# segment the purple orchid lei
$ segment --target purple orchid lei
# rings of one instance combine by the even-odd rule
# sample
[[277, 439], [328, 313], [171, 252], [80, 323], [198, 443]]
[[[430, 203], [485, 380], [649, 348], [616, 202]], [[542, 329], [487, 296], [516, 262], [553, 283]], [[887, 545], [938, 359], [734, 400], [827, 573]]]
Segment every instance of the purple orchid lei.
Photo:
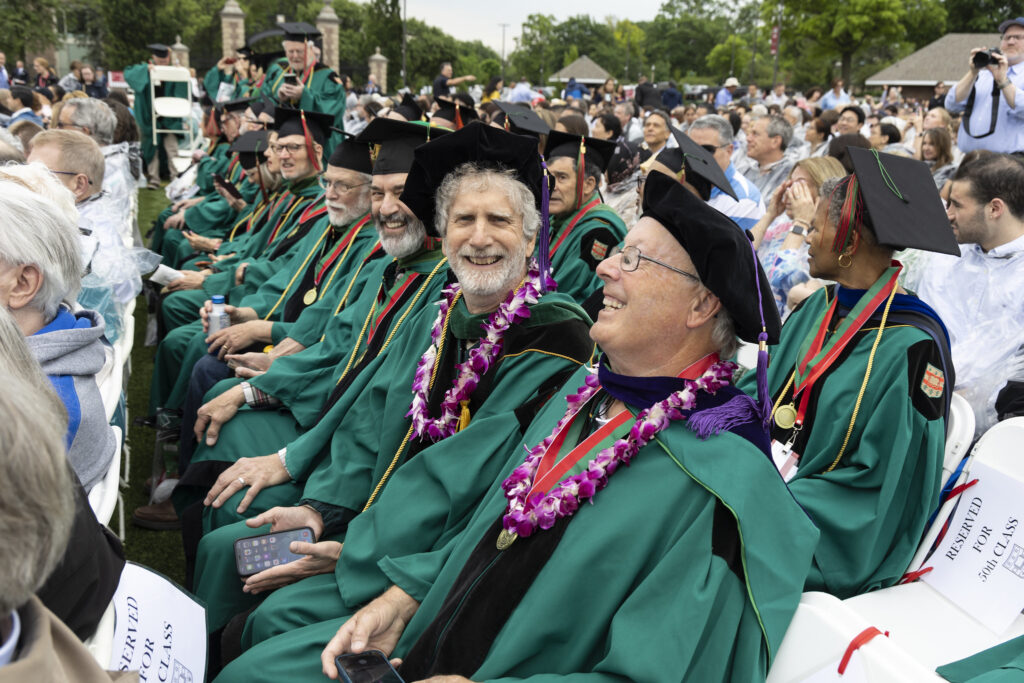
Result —
[[[471, 396], [479, 381], [502, 351], [504, 333], [514, 324], [531, 316], [529, 306], [537, 303], [541, 296], [541, 276], [536, 259], [532, 259], [524, 282], [510, 293], [505, 300], [481, 327], [486, 331], [478, 346], [471, 350], [468, 359], [456, 367], [456, 379], [444, 396], [439, 417], [431, 418], [427, 410], [427, 400], [432, 372], [444, 330], [444, 322], [461, 289], [457, 281], [444, 289], [442, 299], [438, 304], [438, 314], [431, 331], [431, 343], [417, 365], [412, 386], [413, 399], [407, 415], [412, 418], [413, 433], [416, 437], [429, 439], [434, 442], [444, 439], [456, 432], [460, 413], [460, 402]], [[555, 284], [552, 278], [547, 278], [547, 291], [553, 291]]]
[[511, 534], [526, 537], [541, 529], [550, 529], [559, 518], [574, 515], [582, 501], [592, 500], [595, 494], [607, 485], [609, 477], [622, 465], [628, 466], [638, 451], [674, 420], [685, 418], [681, 410], [690, 410], [695, 406], [697, 390], [714, 394], [719, 389], [730, 384], [737, 365], [728, 361], [718, 361], [695, 380], [686, 380], [685, 388], [671, 394], [665, 399], [640, 412], [628, 435], [598, 453], [588, 464], [586, 470], [563, 480], [548, 493], [538, 492], [527, 500], [543, 456], [557, 435], [576, 415], [600, 388], [595, 368], [575, 394], [567, 397], [568, 410], [555, 426], [553, 432], [529, 452], [526, 459], [502, 484], [508, 503], [502, 527]]

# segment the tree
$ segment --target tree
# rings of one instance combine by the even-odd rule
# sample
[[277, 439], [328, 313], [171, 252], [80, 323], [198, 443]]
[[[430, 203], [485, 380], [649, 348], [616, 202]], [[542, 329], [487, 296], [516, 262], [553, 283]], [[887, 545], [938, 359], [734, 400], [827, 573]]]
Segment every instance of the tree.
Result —
[[[784, 0], [782, 27], [782, 38], [798, 46], [805, 40], [823, 48], [826, 54], [839, 58], [842, 78], [849, 84], [851, 78], [854, 55], [869, 43], [876, 40], [898, 41], [905, 36], [904, 22], [908, 13], [902, 0], [845, 0], [839, 3], [832, 0]], [[770, 21], [774, 19], [775, 7], [766, 5], [763, 11], [765, 19]]]
[[30, 0], [24, 3], [17, 0], [1, 0], [0, 5], [0, 17], [2, 17], [4, 47], [9, 53], [9, 57], [15, 55], [24, 60], [27, 50], [43, 49], [55, 43], [57, 38], [54, 19], [55, 12], [63, 5], [57, 0]]
[[1020, 0], [946, 0], [944, 4], [948, 19], [948, 30], [952, 32], [995, 32], [999, 21], [1006, 18], [1024, 16], [1024, 1]]

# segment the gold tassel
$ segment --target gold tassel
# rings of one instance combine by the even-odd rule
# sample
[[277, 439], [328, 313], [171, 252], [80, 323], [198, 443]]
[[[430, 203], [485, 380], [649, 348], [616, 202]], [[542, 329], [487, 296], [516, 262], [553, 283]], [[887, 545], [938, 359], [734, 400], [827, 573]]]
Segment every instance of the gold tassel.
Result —
[[468, 399], [460, 401], [461, 411], [457, 428], [457, 431], [461, 431], [467, 427], [470, 421], [471, 417], [468, 405]]

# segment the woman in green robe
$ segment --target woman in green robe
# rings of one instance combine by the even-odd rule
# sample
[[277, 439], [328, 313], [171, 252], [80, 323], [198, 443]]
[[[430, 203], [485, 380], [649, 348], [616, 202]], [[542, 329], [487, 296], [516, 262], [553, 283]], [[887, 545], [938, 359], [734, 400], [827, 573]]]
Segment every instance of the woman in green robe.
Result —
[[[892, 260], [894, 245], [938, 250], [956, 248], [947, 222], [935, 220], [942, 206], [936, 192], [917, 192], [923, 169], [888, 155], [875, 156], [866, 151], [856, 156], [856, 174], [822, 184], [816, 210], [808, 188], [798, 183], [791, 188], [794, 209], [810, 227], [808, 234], [810, 275], [838, 283], [815, 292], [787, 319], [768, 377], [773, 400], [773, 458], [793, 493], [822, 533], [805, 589], [828, 592], [844, 598], [897, 582], [903, 575], [938, 501], [945, 436], [945, 418], [952, 379], [948, 337], [939, 317], [925, 304], [899, 287], [896, 278], [901, 264]], [[934, 225], [935, 233], [916, 243], [903, 230], [916, 225]], [[907, 206], [897, 194], [919, 198]], [[752, 379], [742, 386], [753, 389]]]

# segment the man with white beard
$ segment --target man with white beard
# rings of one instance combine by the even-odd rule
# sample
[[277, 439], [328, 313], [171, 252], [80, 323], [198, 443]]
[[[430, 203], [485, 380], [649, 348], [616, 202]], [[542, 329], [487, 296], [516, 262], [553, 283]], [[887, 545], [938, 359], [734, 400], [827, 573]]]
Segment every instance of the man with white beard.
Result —
[[[208, 518], [225, 518], [224, 511], [241, 478], [252, 488], [264, 487], [254, 501], [262, 507], [268, 495], [281, 503], [255, 519], [214, 530], [201, 541], [195, 589], [207, 604], [212, 626], [254, 604], [254, 595], [317, 573], [332, 588], [323, 592], [339, 597], [332, 570], [349, 522], [391, 486], [390, 480], [418, 482], [437, 474], [465, 493], [416, 496], [420, 513], [452, 510], [454, 523], [480, 493], [478, 487], [489, 477], [475, 474], [496, 464], [487, 457], [499, 446], [520, 438], [522, 425], [571, 371], [590, 358], [587, 316], [569, 297], [553, 292], [532, 256], [539, 227], [543, 177], [534, 140], [475, 122], [455, 133], [417, 148], [412, 169], [402, 180], [401, 215], [411, 210], [428, 226], [429, 239], [440, 239], [455, 279], [393, 338], [388, 355], [379, 355], [350, 388], [338, 397], [313, 428], [286, 445], [284, 478], [266, 474], [258, 458], [243, 458], [220, 478], [206, 500], [221, 508]], [[256, 567], [251, 583], [239, 589], [231, 541], [268, 522], [281, 529], [310, 524], [321, 542], [308, 547], [308, 558], [285, 572]], [[431, 545], [442, 525], [429, 523], [424, 529], [413, 514], [407, 524], [387, 529], [387, 533], [411, 534]], [[413, 241], [399, 233], [388, 237], [388, 223], [406, 220], [381, 209], [382, 235], [394, 244]], [[327, 615], [341, 607], [328, 599]]]

